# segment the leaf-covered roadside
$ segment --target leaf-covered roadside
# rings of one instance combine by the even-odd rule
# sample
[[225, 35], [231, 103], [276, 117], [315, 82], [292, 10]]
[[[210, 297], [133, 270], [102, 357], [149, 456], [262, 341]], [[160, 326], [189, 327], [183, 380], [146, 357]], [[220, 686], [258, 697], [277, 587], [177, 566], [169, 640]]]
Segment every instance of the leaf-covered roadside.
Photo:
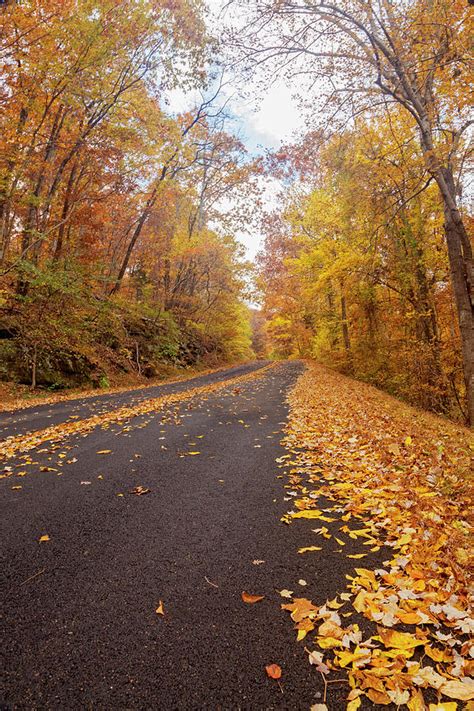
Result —
[[[347, 558], [362, 558], [384, 545], [392, 549], [381, 568], [348, 567], [348, 588], [332, 601], [296, 598], [281, 607], [291, 613], [300, 643], [304, 639], [310, 660], [327, 680], [345, 670], [350, 685], [347, 708], [351, 711], [360, 707], [365, 696], [378, 706], [393, 704], [415, 711], [427, 708], [453, 711], [474, 697], [474, 662], [472, 601], [469, 597], [469, 563], [472, 559], [472, 523], [466, 519], [472, 507], [472, 465], [474, 441], [469, 431], [406, 405], [366, 385], [350, 379], [311, 363], [290, 394], [290, 418], [284, 443], [291, 453], [284, 463], [290, 465], [288, 486], [295, 497], [293, 509], [284, 517], [285, 522], [300, 525], [298, 519], [312, 519], [318, 527], [312, 530], [310, 542], [325, 544], [333, 536], [342, 556], [349, 538], [361, 544], [361, 552]], [[364, 635], [360, 627], [361, 615], [372, 622], [373, 633]]]

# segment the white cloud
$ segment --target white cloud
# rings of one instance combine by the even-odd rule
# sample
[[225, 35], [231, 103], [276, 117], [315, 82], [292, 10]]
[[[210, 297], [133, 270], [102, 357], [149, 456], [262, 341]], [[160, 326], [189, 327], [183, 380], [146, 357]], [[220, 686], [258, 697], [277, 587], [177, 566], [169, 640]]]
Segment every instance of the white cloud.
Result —
[[[263, 91], [258, 86], [257, 79], [254, 86], [245, 85], [246, 99], [241, 96], [238, 78], [229, 80], [222, 89], [223, 99], [230, 99], [227, 108], [237, 121], [235, 126], [248, 150], [251, 154], [255, 155], [265, 150], [277, 150], [282, 143], [291, 142], [304, 127], [303, 115], [292, 94], [293, 90], [281, 79], [276, 78], [270, 86]], [[175, 114], [191, 108], [202, 100], [199, 92], [187, 92], [177, 89], [168, 93], [167, 97], [170, 110]], [[277, 206], [277, 196], [281, 188], [279, 181], [273, 178], [261, 178], [262, 192], [261, 197], [264, 209], [270, 211]], [[248, 259], [253, 261], [262, 244], [263, 236], [258, 230], [247, 233], [241, 233], [235, 236], [245, 245]], [[223, 20], [219, 13], [224, 4], [223, 0], [206, 0], [209, 11], [209, 26], [215, 31], [216, 25], [222, 24]]]

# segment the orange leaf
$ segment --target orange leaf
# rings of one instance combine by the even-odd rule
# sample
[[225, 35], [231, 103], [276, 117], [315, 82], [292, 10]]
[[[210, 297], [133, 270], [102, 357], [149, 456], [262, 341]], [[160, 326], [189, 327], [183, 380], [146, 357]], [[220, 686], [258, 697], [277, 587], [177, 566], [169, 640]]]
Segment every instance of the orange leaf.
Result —
[[248, 593], [244, 591], [243, 593], [242, 591], [242, 599], [244, 603], [251, 604], [256, 603], [264, 599], [265, 596], [259, 595], [253, 595]]
[[161, 615], [165, 615], [163, 601], [160, 600], [158, 607], [156, 609], [156, 613]]
[[267, 675], [271, 678], [275, 679], [279, 679], [282, 675], [282, 671], [280, 666], [276, 664], [270, 664], [265, 667]]

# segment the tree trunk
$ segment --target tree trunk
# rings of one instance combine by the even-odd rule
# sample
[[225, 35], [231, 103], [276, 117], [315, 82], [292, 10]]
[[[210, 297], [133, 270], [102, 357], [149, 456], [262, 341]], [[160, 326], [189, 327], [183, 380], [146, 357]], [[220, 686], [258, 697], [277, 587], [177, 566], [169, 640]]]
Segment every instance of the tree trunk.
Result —
[[139, 219], [131, 238], [124, 256], [120, 269], [113, 287], [110, 292], [110, 295], [117, 294], [120, 288], [122, 280], [126, 272], [133, 249], [141, 233], [142, 229], [150, 214], [154, 201], [155, 194], [153, 196], [153, 200], [149, 200]]
[[36, 384], [37, 364], [37, 344], [34, 345], [32, 364], [31, 386], [32, 390], [36, 388]]
[[348, 361], [348, 365], [351, 372], [352, 372], [353, 368], [352, 356], [350, 339], [348, 322], [347, 318], [347, 314], [346, 299], [343, 291], [343, 287], [341, 283], [340, 307], [341, 309], [341, 324], [342, 330], [343, 342], [347, 357]]
[[443, 199], [445, 226], [445, 232], [451, 275], [452, 284], [456, 306], [460, 332], [463, 361], [463, 372], [466, 391], [466, 417], [468, 424], [474, 425], [474, 309], [473, 282], [474, 276], [472, 246], [456, 204], [454, 179], [450, 168], [441, 168], [435, 176]]
[[67, 185], [64, 199], [60, 225], [58, 231], [58, 235], [53, 256], [53, 261], [56, 262], [61, 258], [64, 241], [65, 230], [69, 212], [70, 205], [74, 183], [78, 165], [77, 161], [73, 166], [71, 170]]

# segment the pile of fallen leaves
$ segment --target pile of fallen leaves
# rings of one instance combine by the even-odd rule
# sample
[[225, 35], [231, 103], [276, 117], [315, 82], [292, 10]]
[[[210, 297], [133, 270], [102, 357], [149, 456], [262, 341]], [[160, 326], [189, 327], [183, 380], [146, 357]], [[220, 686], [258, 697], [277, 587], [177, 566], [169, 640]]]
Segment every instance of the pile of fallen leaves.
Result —
[[[414, 710], [433, 709], [455, 711], [459, 703], [474, 699], [474, 661], [472, 601], [469, 592], [469, 565], [473, 560], [472, 522], [467, 521], [473, 498], [472, 475], [474, 439], [468, 430], [408, 406], [371, 387], [352, 380], [312, 363], [300, 378], [290, 397], [290, 418], [284, 445], [292, 452], [287, 457], [294, 507], [283, 519], [290, 524], [296, 519], [314, 519], [318, 542], [333, 537], [343, 553], [349, 538], [361, 545], [362, 552], [347, 557], [358, 559], [388, 550], [382, 566], [349, 568], [347, 589], [330, 601], [311, 601], [305, 598], [294, 598], [282, 608], [290, 612], [300, 641], [304, 638], [310, 661], [329, 682], [332, 672], [346, 671], [350, 687], [347, 709], [353, 711], [361, 706], [364, 695], [378, 706], [393, 704]], [[299, 551], [322, 550], [317, 545]], [[364, 634], [360, 626], [374, 630]], [[359, 625], [363, 617], [371, 622]]]

